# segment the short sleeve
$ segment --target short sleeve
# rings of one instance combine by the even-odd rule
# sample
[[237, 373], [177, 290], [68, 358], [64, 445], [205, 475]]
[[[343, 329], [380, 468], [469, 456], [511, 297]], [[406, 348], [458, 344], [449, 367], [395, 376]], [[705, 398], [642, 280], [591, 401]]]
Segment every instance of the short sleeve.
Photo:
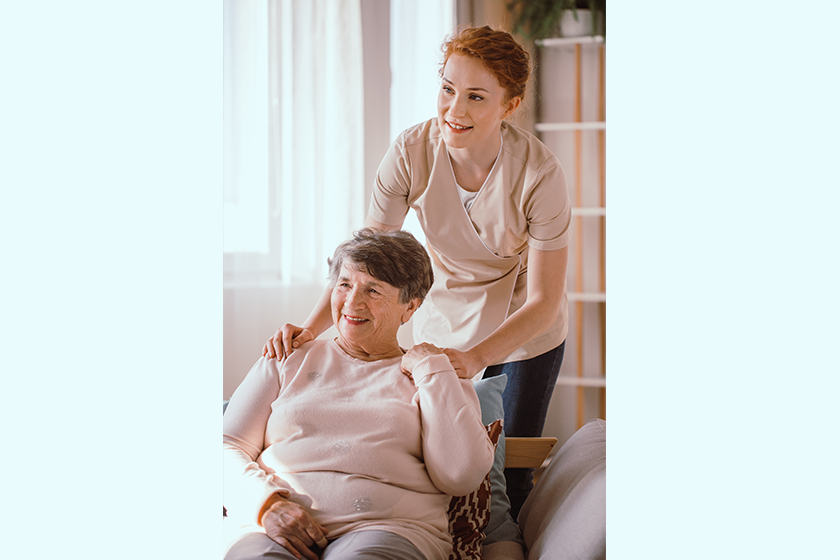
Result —
[[537, 179], [527, 199], [525, 210], [528, 227], [528, 246], [536, 249], [546, 251], [558, 250], [568, 246], [570, 238], [571, 204], [564, 171], [555, 157], [550, 157], [543, 165], [537, 175]]
[[410, 162], [405, 147], [403, 132], [391, 145], [379, 166], [374, 184], [368, 213], [370, 217], [379, 222], [389, 225], [402, 225], [409, 208], [408, 199], [411, 183], [411, 173]]

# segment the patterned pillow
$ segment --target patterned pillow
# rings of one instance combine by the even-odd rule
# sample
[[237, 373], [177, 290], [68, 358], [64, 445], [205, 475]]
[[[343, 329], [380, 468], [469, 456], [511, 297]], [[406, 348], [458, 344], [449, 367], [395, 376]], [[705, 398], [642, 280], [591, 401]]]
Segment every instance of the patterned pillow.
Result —
[[[481, 560], [482, 550], [482, 542], [485, 537], [485, 530], [490, 520], [491, 486], [490, 473], [488, 472], [480, 486], [473, 492], [465, 496], [452, 497], [448, 510], [449, 522], [449, 531], [453, 537], [453, 548], [448, 560]], [[488, 435], [495, 447], [502, 431], [502, 420], [497, 420], [486, 427]]]

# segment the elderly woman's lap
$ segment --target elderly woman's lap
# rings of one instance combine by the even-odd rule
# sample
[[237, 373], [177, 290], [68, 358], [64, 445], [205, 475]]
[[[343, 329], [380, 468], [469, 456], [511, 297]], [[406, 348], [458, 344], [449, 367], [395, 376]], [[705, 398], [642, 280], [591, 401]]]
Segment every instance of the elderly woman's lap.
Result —
[[[348, 558], [367, 560], [426, 560], [419, 550], [403, 537], [386, 531], [361, 531], [343, 536], [329, 543], [321, 560], [340, 560]], [[274, 559], [278, 560], [295, 559], [294, 555], [263, 533], [248, 533], [235, 542], [225, 556], [225, 560], [245, 560]]]

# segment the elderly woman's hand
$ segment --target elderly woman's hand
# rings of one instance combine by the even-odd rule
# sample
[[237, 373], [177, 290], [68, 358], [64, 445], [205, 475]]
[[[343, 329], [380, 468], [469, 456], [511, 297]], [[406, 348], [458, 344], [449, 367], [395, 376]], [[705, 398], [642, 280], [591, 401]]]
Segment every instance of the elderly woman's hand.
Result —
[[444, 354], [444, 350], [429, 343], [421, 343], [411, 348], [403, 355], [401, 363], [401, 371], [410, 377], [411, 377], [411, 373], [419, 362], [428, 356]]
[[298, 504], [276, 496], [275, 500], [262, 516], [261, 523], [265, 529], [268, 536], [298, 558], [304, 557], [310, 560], [318, 560], [320, 556], [311, 550], [313, 544], [324, 549], [328, 543], [326, 537], [327, 530], [316, 522], [304, 507]]
[[278, 328], [274, 336], [267, 341], [263, 350], [262, 355], [269, 358], [275, 358], [279, 360], [289, 355], [294, 349], [299, 347], [303, 343], [313, 340], [315, 337], [311, 331], [288, 323]]

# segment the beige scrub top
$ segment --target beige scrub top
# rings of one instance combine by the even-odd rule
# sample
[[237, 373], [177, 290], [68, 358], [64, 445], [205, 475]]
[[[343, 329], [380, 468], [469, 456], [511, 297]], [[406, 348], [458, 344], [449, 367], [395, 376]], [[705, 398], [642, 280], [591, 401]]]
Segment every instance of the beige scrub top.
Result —
[[[394, 141], [379, 167], [369, 209], [369, 217], [386, 225], [401, 224], [410, 208], [414, 209], [426, 236], [436, 280], [426, 299], [414, 316], [414, 340], [465, 351], [484, 339], [525, 303], [527, 296], [528, 247], [548, 251], [563, 249], [569, 244], [571, 207], [563, 171], [556, 157], [534, 136], [505, 122], [501, 124], [502, 148], [500, 156], [467, 213], [460, 199], [448, 154], [436, 118], [406, 130]], [[564, 289], [561, 309], [552, 327], [497, 363], [506, 363], [535, 357], [558, 346], [565, 340], [568, 328], [568, 306], [564, 282], [558, 281], [558, 289]]]

